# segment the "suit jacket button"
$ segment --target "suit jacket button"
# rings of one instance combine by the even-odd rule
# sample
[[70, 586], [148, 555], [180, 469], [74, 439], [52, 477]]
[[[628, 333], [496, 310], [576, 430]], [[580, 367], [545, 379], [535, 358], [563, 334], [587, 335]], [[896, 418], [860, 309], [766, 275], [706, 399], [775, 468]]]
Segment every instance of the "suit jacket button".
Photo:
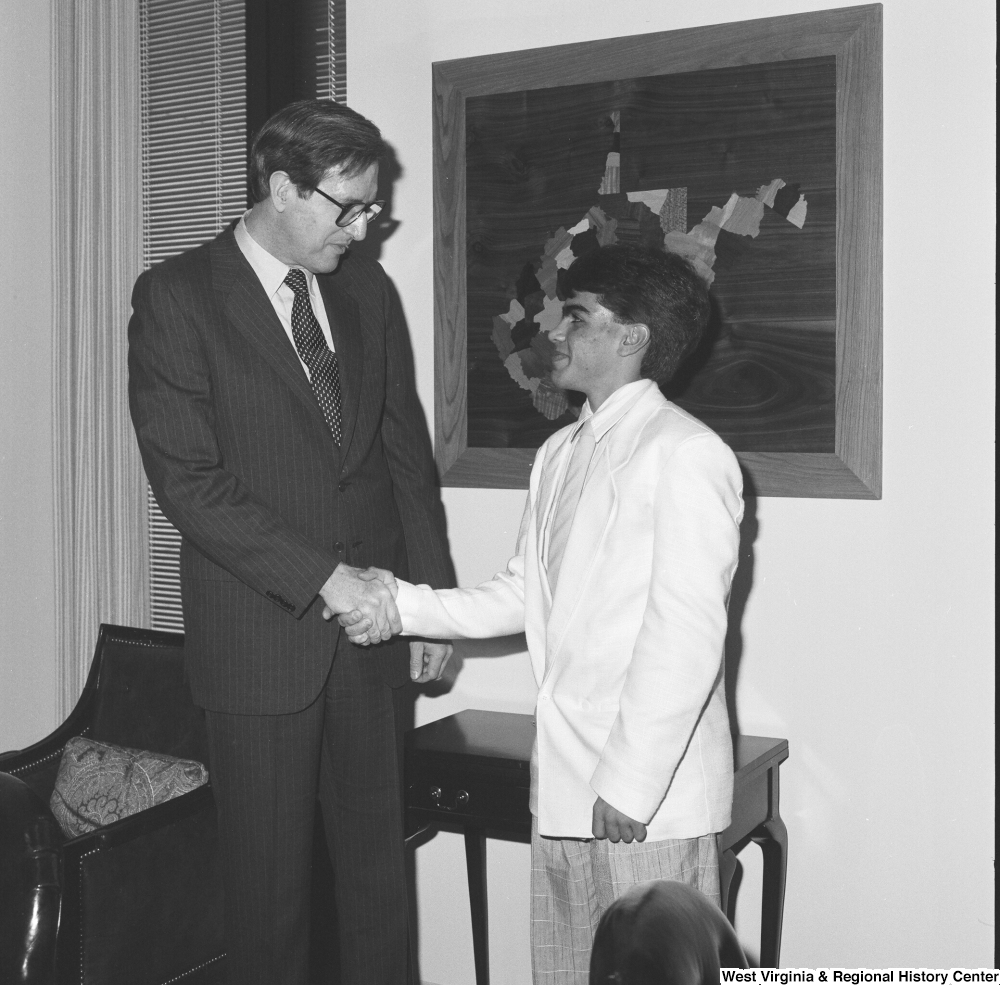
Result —
[[334, 545], [334, 550], [338, 553], [343, 553], [345, 548], [343, 542], [338, 541]]

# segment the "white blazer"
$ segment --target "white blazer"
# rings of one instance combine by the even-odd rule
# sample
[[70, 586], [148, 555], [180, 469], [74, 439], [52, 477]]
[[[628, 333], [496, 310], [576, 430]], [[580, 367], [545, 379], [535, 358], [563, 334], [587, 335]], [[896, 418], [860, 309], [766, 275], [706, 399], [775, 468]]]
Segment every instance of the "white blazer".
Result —
[[741, 473], [733, 453], [715, 433], [665, 398], [653, 383], [633, 384], [639, 395], [597, 447], [566, 547], [554, 598], [550, 591], [541, 549], [545, 525], [569, 457], [570, 425], [550, 437], [536, 454], [516, 552], [506, 570], [476, 588], [437, 590], [400, 581], [397, 603], [406, 633], [441, 638], [481, 638], [524, 632], [539, 691], [537, 702], [538, 831], [548, 837], [591, 838], [593, 806], [598, 795], [618, 810], [647, 824], [647, 840], [696, 837], [723, 830], [730, 822], [733, 780], [732, 749], [724, 691], [723, 661], [729, 591], [738, 560], [739, 526], [743, 511]]

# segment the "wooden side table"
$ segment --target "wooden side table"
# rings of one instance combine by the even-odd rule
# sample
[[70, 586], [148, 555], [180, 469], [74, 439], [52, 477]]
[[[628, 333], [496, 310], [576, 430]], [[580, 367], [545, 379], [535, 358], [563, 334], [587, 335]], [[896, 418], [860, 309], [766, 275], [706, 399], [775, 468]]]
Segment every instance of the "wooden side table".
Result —
[[[529, 784], [529, 760], [535, 732], [532, 715], [467, 710], [413, 730], [405, 738], [406, 831], [412, 836], [429, 827], [458, 827], [464, 834], [468, 875], [477, 985], [489, 985], [488, 924], [485, 841], [488, 831], [527, 841], [530, 837]], [[737, 868], [736, 855], [752, 840], [761, 846], [764, 858], [761, 933], [761, 966], [777, 967], [780, 949], [788, 835], [779, 814], [779, 767], [788, 757], [788, 740], [740, 735], [735, 744], [735, 782], [732, 824], [718, 836], [723, 909], [733, 918], [730, 888]]]

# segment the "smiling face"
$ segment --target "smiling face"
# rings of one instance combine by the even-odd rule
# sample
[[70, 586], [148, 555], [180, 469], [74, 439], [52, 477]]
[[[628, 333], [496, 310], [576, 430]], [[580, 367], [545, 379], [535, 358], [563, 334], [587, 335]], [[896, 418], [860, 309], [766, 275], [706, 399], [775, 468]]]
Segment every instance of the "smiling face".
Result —
[[547, 334], [555, 348], [551, 380], [558, 387], [583, 392], [589, 400], [592, 410], [596, 410], [615, 390], [639, 377], [639, 364], [641, 357], [630, 338], [640, 326], [622, 324], [613, 313], [602, 305], [595, 294], [588, 292], [574, 292], [563, 304], [563, 316], [558, 325]]
[[[347, 226], [339, 227], [336, 223], [342, 209], [319, 194], [300, 192], [284, 172], [275, 172], [271, 177], [270, 203], [274, 210], [272, 230], [277, 242], [268, 250], [276, 257], [291, 266], [300, 266], [314, 273], [329, 273], [336, 269], [342, 257], [354, 241], [364, 240], [367, 230], [367, 220], [362, 214]], [[331, 169], [318, 185], [322, 191], [344, 205], [373, 202], [377, 198], [378, 166], [374, 165], [353, 177], [344, 177], [338, 169]]]

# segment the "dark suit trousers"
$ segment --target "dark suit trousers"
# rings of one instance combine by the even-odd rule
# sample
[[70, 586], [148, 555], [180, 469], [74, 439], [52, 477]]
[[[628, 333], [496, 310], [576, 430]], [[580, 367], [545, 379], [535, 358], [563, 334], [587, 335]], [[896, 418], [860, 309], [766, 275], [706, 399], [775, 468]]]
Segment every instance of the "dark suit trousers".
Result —
[[319, 795], [334, 869], [343, 985], [403, 985], [407, 980], [407, 910], [400, 789], [392, 690], [378, 676], [363, 650], [350, 644], [343, 633], [325, 689], [311, 706], [298, 713], [264, 716], [207, 712], [211, 778], [217, 801], [226, 898], [227, 963], [231, 985], [307, 985], [310, 924], [309, 908], [315, 803]]

